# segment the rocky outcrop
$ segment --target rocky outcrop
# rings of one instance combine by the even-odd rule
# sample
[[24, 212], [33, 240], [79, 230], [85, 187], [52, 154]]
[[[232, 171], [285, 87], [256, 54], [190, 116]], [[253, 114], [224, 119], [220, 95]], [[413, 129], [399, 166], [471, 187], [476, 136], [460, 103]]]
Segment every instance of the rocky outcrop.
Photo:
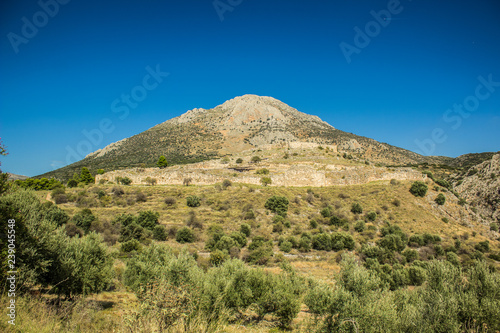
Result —
[[489, 160], [483, 162], [469, 169], [464, 178], [458, 186], [455, 186], [455, 190], [465, 199], [479, 210], [479, 213], [497, 220], [500, 221], [500, 154], [496, 154]]

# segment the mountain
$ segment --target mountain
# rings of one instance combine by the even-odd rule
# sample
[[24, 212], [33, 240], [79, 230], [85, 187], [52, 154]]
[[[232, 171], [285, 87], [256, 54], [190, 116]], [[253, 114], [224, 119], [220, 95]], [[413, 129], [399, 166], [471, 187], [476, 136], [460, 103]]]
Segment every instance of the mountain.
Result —
[[20, 175], [9, 173], [7, 173], [9, 177], [9, 180], [24, 180], [30, 178], [27, 176]]
[[203, 161], [253, 149], [267, 149], [273, 146], [284, 146], [294, 143], [305, 143], [327, 145], [340, 153], [347, 153], [377, 163], [389, 165], [400, 165], [421, 163], [425, 162], [443, 164], [450, 162], [452, 158], [440, 157], [425, 157], [407, 150], [339, 130], [315, 116], [303, 113], [274, 98], [251, 95], [244, 95], [230, 100], [212, 109], [197, 108], [155, 126], [139, 134], [112, 144], [89, 155], [79, 162], [39, 176], [40, 177], [54, 177], [65, 180], [85, 166], [95, 173], [97, 169], [112, 170], [134, 167], [154, 166], [160, 155], [165, 155], [170, 164], [183, 164]]

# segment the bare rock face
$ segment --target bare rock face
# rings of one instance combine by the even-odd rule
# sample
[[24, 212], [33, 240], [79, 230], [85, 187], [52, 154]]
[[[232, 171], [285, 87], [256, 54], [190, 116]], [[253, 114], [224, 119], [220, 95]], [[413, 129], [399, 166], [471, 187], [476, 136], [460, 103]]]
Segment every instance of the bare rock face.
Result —
[[500, 154], [496, 154], [489, 160], [470, 168], [462, 183], [455, 188], [458, 193], [471, 204], [475, 206], [479, 209], [479, 213], [500, 221]]

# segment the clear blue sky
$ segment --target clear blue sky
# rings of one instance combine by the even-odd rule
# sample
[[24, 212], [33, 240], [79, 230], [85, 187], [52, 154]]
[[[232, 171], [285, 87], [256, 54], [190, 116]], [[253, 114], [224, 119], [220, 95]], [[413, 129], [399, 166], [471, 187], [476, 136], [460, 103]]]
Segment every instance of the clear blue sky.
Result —
[[[233, 97], [249, 93], [274, 97], [303, 112], [317, 115], [338, 129], [369, 137], [414, 151], [454, 157], [465, 153], [500, 150], [500, 84], [480, 87], [476, 98], [476, 88], [481, 84], [478, 77], [500, 83], [500, 2], [496, 0], [462, 1], [401, 0], [398, 6], [397, 1], [351, 0], [323, 1], [219, 0], [215, 9], [213, 0], [155, 1], [102, 1], [60, 0], [56, 14], [55, 1], [45, 0], [47, 15], [37, 1], [3, 0], [0, 5], [1, 52], [0, 71], [0, 135], [10, 154], [1, 159], [3, 171], [33, 176], [67, 164], [68, 149], [93, 150], [138, 133], [195, 107], [211, 108]], [[96, 134], [90, 147], [80, 144], [87, 139], [81, 131], [98, 129], [103, 118], [109, 120], [101, 137]], [[159, 84], [147, 76], [145, 91], [143, 80], [158, 64], [161, 72], [170, 73]], [[449, 109], [465, 100], [473, 111], [460, 114]], [[119, 99], [133, 91], [140, 102], [128, 106]], [[355, 26], [372, 36], [368, 42], [356, 37]], [[340, 45], [357, 49], [348, 62]], [[378, 23], [370, 12], [388, 11], [391, 17], [381, 15]], [[437, 128], [443, 130], [433, 139], [432, 132]], [[423, 151], [414, 140], [426, 143]], [[130, 112], [124, 117], [126, 107]]]

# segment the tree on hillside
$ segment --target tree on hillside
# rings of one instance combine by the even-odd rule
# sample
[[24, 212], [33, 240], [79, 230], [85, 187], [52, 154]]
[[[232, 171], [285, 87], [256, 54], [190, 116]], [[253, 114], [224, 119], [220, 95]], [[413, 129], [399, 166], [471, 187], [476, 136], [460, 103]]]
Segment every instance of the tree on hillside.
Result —
[[83, 167], [81, 171], [80, 179], [82, 183], [88, 184], [92, 183], [95, 181], [94, 178], [91, 174], [87, 167]]
[[166, 168], [168, 165], [168, 163], [165, 157], [165, 156], [161, 155], [163, 156], [160, 156], [158, 162], [157, 161], [157, 166], [162, 169], [162, 168]]
[[415, 181], [412, 185], [410, 189], [410, 191], [414, 196], [418, 196], [423, 197], [426, 195], [428, 188], [428, 187], [424, 182], [420, 181]]
[[265, 186], [269, 185], [273, 182], [272, 181], [270, 177], [262, 177], [260, 181], [261, 181], [262, 185]]
[[258, 156], [253, 156], [251, 160], [253, 163], [257, 163], [261, 161], [261, 158]]
[[[0, 169], [0, 195], [5, 192], [7, 191], [9, 185], [8, 184], [8, 178], [9, 178], [7, 173], [3, 173]], [[6, 152], [6, 148], [2, 143], [0, 137], [0, 156], [5, 156], [9, 154]], [[0, 164], [1, 166], [1, 161]]]
[[446, 200], [445, 196], [441, 193], [435, 198], [435, 202], [439, 205], [444, 205], [444, 204]]

